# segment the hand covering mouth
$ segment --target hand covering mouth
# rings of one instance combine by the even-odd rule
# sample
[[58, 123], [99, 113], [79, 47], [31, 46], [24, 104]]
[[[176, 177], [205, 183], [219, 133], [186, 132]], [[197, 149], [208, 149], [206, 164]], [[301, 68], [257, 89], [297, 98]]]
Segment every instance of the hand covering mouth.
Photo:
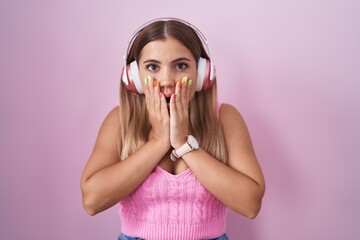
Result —
[[169, 104], [170, 102], [171, 97], [165, 97], [167, 103]]
[[166, 101], [169, 105], [171, 98], [171, 96], [174, 94], [164, 94]]

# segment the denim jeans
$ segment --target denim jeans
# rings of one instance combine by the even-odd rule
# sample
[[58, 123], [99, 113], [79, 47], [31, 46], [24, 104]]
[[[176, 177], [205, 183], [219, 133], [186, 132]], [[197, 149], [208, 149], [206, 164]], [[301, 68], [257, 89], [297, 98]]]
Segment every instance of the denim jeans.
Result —
[[[130, 237], [125, 235], [122, 233], [121, 233], [118, 238], [118, 240], [142, 240], [142, 239], [134, 237]], [[228, 238], [226, 234], [223, 234], [223, 235], [217, 238], [207, 239], [210, 240], [228, 240]]]

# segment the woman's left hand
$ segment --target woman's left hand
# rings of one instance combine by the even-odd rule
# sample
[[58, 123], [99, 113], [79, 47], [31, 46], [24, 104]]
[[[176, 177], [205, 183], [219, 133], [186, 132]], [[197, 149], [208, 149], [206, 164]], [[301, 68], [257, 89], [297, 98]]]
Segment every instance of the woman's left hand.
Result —
[[171, 96], [170, 105], [170, 142], [173, 148], [178, 148], [186, 142], [186, 137], [189, 133], [188, 125], [189, 123], [189, 116], [188, 112], [191, 95], [192, 80], [189, 80], [188, 77], [184, 77], [183, 79], [176, 84], [176, 88], [175, 93]]

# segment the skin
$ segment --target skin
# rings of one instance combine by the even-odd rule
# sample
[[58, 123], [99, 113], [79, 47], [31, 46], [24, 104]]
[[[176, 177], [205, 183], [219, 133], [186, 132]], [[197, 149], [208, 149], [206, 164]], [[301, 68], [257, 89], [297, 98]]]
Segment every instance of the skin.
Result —
[[[197, 73], [195, 60], [191, 52], [181, 43], [175, 39], [169, 37], [165, 40], [154, 41], [147, 44], [142, 50], [139, 57], [139, 68], [140, 78], [149, 80], [142, 83], [146, 99], [146, 103], [152, 128], [147, 143], [127, 159], [119, 160], [117, 146], [119, 127], [118, 107], [114, 109], [108, 114], [101, 127], [93, 151], [85, 167], [81, 180], [84, 208], [90, 215], [94, 215], [111, 207], [132, 192], [141, 184], [157, 165], [173, 174], [178, 174], [190, 168], [201, 183], [215, 196], [227, 206], [238, 213], [249, 218], [254, 218], [260, 210], [265, 188], [264, 178], [252, 146], [250, 136], [245, 123], [239, 112], [232, 106], [228, 104], [222, 104], [219, 111], [220, 120], [223, 130], [229, 156], [229, 166], [224, 165], [201, 148], [186, 154], [175, 162], [170, 160], [170, 151], [183, 145], [189, 132], [188, 121], [188, 112], [189, 102], [195, 94], [196, 79]], [[185, 76], [192, 80], [192, 84], [183, 80]], [[166, 98], [170, 98], [170, 104], [167, 103]]]
[[[150, 120], [153, 127], [150, 133], [150, 138], [162, 140], [168, 144], [169, 150], [176, 149], [186, 142], [186, 137], [189, 133], [188, 124], [188, 109], [189, 103], [195, 93], [197, 71], [196, 66], [196, 62], [191, 52], [182, 44], [177, 39], [169, 38], [165, 41], [156, 41], [148, 43], [143, 49], [139, 57], [139, 69], [140, 77], [143, 79], [150, 75], [151, 77], [148, 84], [142, 83], [146, 99], [147, 108], [149, 112]], [[169, 159], [170, 152], [164, 156], [159, 165], [168, 171], [176, 174], [187, 169], [188, 167], [183, 160], [174, 162]], [[187, 82], [183, 81], [185, 77], [192, 80], [191, 86]], [[165, 98], [170, 98], [169, 110]], [[156, 87], [154, 87], [153, 81], [157, 81]]]

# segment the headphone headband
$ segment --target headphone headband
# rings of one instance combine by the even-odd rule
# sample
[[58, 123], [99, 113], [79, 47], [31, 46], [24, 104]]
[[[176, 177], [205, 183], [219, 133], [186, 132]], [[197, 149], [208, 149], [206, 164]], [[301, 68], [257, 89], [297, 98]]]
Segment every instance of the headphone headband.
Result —
[[123, 58], [124, 62], [124, 66], [126, 66], [127, 62], [128, 55], [133, 44], [133, 43], [138, 35], [140, 34], [142, 30], [151, 24], [155, 22], [162, 21], [176, 21], [184, 24], [191, 28], [197, 35], [201, 41], [208, 56], [211, 62], [211, 57], [210, 50], [208, 46], [208, 42], [205, 36], [201, 32], [200, 30], [190, 23], [184, 20], [176, 18], [168, 17], [165, 18], [157, 18], [149, 21], [141, 26], [133, 33], [132, 37], [128, 40], [127, 44]]

